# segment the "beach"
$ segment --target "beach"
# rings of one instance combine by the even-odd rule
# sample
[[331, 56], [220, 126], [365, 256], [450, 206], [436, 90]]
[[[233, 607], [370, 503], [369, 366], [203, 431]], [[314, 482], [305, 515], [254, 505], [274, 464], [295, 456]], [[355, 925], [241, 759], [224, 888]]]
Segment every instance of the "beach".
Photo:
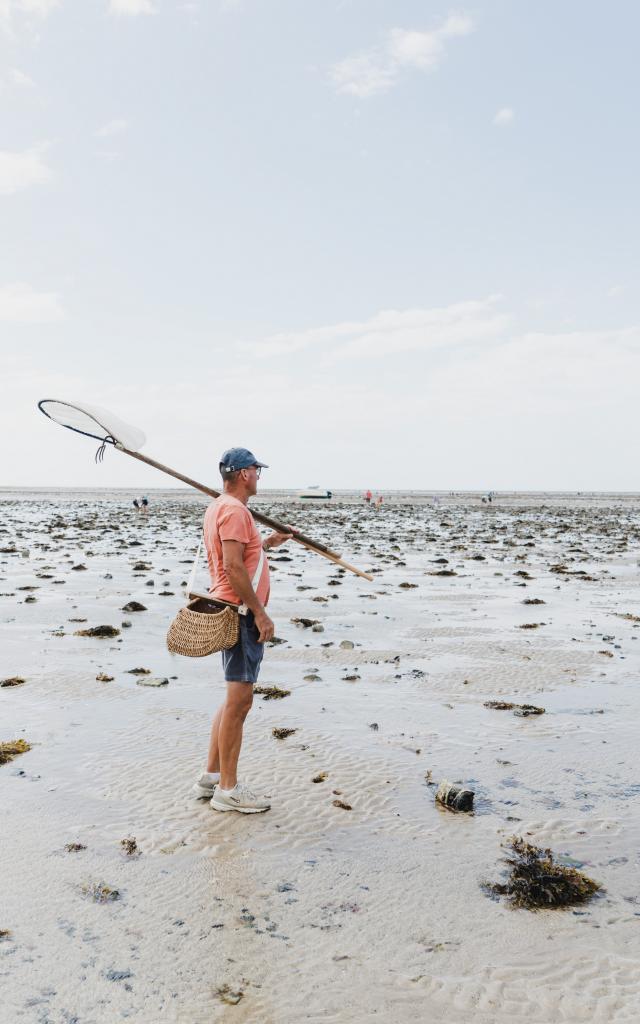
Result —
[[[164, 636], [183, 599], [206, 503], [190, 492], [151, 491], [149, 516], [136, 513], [128, 493], [6, 491], [0, 492], [0, 681], [17, 677], [25, 682], [0, 687], [0, 741], [24, 739], [32, 748], [1, 767], [0, 976], [4, 1019], [36, 1024], [159, 1024], [415, 1021], [481, 1024], [636, 1021], [640, 1002], [640, 898], [637, 885], [640, 836], [637, 723], [640, 706], [640, 495], [497, 494], [491, 503], [465, 494], [387, 494], [380, 509], [365, 506], [356, 492], [307, 504], [284, 492], [259, 498], [260, 510], [304, 530], [375, 576], [372, 584], [291, 543], [271, 553], [271, 614], [278, 639], [266, 652], [259, 685], [290, 691], [280, 700], [257, 695], [246, 724], [239, 776], [273, 803], [266, 815], [219, 814], [190, 791], [205, 759], [211, 719], [225, 692], [219, 655], [193, 660], [168, 653]], [[504, 843], [514, 835], [549, 849], [602, 884], [598, 897], [578, 907], [534, 912], [513, 908], [484, 887], [504, 877]], [[435, 804], [436, 785], [445, 778], [475, 791], [475, 813], [458, 815]], [[544, 707], [544, 714], [524, 716], [484, 706], [490, 700]], [[100, 625], [115, 627], [111, 638], [75, 635]], [[295, 730], [283, 740], [273, 737], [274, 728]], [[202, 560], [199, 589], [208, 585]], [[132, 600], [145, 610], [123, 611]]]

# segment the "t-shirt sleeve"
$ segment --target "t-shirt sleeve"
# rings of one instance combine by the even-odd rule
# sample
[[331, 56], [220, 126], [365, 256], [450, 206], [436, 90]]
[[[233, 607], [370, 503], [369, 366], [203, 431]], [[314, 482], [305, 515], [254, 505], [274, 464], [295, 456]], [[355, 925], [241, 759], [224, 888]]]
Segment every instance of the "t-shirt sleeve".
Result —
[[219, 537], [221, 541], [231, 540], [240, 542], [244, 544], [248, 544], [252, 536], [252, 518], [247, 509], [236, 507], [225, 509], [220, 516], [217, 523]]

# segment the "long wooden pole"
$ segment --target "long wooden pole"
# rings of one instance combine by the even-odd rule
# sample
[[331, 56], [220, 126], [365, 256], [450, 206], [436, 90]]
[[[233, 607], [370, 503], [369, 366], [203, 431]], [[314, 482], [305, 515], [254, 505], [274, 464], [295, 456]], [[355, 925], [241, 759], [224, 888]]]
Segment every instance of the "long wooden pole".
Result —
[[[292, 539], [310, 550], [319, 554], [362, 578], [373, 581], [373, 576], [357, 568], [342, 560], [341, 556], [324, 545], [308, 537], [297, 530], [252, 509], [249, 509], [255, 520], [280, 533], [292, 533]], [[130, 450], [117, 441], [114, 446], [119, 450], [169, 475], [210, 496], [216, 498], [220, 496], [219, 492], [138, 452]]]

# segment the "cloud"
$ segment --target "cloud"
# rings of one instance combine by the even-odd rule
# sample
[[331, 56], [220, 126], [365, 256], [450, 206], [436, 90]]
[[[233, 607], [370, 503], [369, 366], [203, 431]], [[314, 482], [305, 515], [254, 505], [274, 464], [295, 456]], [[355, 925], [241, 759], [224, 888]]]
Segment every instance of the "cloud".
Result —
[[[492, 298], [429, 309], [383, 311], [362, 322], [342, 322], [297, 335], [283, 334], [267, 339], [277, 357], [256, 366], [254, 353], [245, 353], [252, 372], [238, 362], [237, 348], [219, 371], [218, 355], [202, 366], [199, 379], [172, 390], [174, 423], [180, 421], [180, 432], [193, 432], [202, 463], [211, 458], [207, 400], [215, 367], [219, 422], [231, 425], [217, 438], [219, 448], [242, 443], [256, 451], [258, 435], [263, 456], [272, 467], [263, 478], [264, 486], [294, 486], [314, 481], [334, 487], [353, 487], [373, 480], [378, 487], [614, 488], [633, 487], [633, 464], [620, 454], [619, 437], [634, 437], [637, 381], [640, 374], [640, 328], [534, 332], [519, 329], [501, 300]], [[337, 368], [325, 354], [335, 355], [355, 341], [352, 361]], [[246, 411], [239, 434], [233, 406], [241, 389]], [[161, 390], [152, 418], [163, 432]], [[376, 359], [364, 358], [365, 348], [375, 340]], [[140, 409], [140, 425], [145, 427], [147, 414]]]
[[20, 89], [31, 89], [35, 88], [35, 82], [28, 75], [16, 68], [9, 68], [4, 75], [0, 79], [0, 91], [5, 87]]
[[51, 177], [51, 171], [48, 165], [44, 162], [43, 155], [46, 148], [44, 145], [38, 145], [21, 152], [0, 150], [0, 195], [6, 195], [14, 193], [34, 185], [46, 183]]
[[0, 322], [23, 323], [45, 323], [58, 321], [64, 318], [64, 313], [58, 294], [54, 292], [37, 292], [30, 285], [21, 282], [0, 286]]
[[331, 77], [338, 92], [354, 95], [360, 98], [366, 98], [389, 90], [395, 82], [396, 74], [395, 69], [376, 54], [362, 54], [345, 59], [334, 66], [331, 71]]
[[59, 4], [61, 0], [0, 0], [0, 27], [11, 33], [16, 20], [21, 17], [27, 21], [37, 18], [45, 19]]
[[436, 70], [446, 54], [446, 41], [450, 38], [466, 35], [473, 31], [474, 26], [471, 17], [452, 14], [447, 17], [438, 28], [427, 31], [394, 28], [389, 32], [380, 48], [348, 57], [333, 66], [330, 73], [336, 91], [365, 98], [389, 91], [395, 84], [402, 70], [406, 68], [418, 69], [424, 72]]
[[[313, 482], [332, 487], [554, 489], [634, 489], [636, 472], [623, 441], [636, 435], [637, 381], [640, 375], [640, 327], [571, 331], [556, 329], [535, 332], [520, 328], [503, 300], [491, 297], [426, 309], [386, 310], [361, 321], [342, 321], [296, 335], [284, 334], [275, 337], [302, 345], [299, 354], [257, 363], [254, 354], [231, 344], [220, 350], [201, 349], [195, 379], [176, 380], [173, 363], [161, 360], [151, 369], [131, 364], [125, 381], [120, 370], [126, 348], [117, 346], [110, 361], [79, 358], [73, 344], [56, 351], [14, 345], [10, 354], [0, 353], [0, 367], [6, 399], [0, 405], [0, 430], [16, 438], [5, 459], [5, 481], [29, 485], [164, 486], [165, 478], [142, 469], [136, 461], [109, 454], [103, 467], [94, 466], [92, 444], [48, 424], [35, 410], [35, 400], [44, 396], [93, 401], [143, 429], [149, 437], [148, 452], [166, 462], [215, 483], [218, 452], [236, 444], [246, 445], [272, 465], [262, 478], [263, 487], [295, 487]], [[385, 344], [376, 359], [355, 358], [339, 367], [321, 364], [324, 349], [336, 352], [370, 332], [383, 334]], [[215, 391], [218, 428], [211, 436], [211, 388]], [[243, 418], [239, 426], [237, 409], [239, 393], [243, 398]], [[166, 414], [168, 392], [171, 396], [171, 417]]]
[[299, 332], [281, 333], [269, 336], [245, 347], [255, 356], [290, 355], [311, 348], [322, 352], [324, 362], [353, 358], [382, 356], [404, 352], [423, 352], [455, 346], [472, 344], [487, 338], [498, 338], [509, 326], [512, 319], [510, 315], [498, 309], [499, 296], [490, 296], [485, 299], [461, 302], [443, 307], [380, 311], [365, 321], [349, 321]]
[[110, 0], [109, 9], [110, 14], [118, 16], [129, 16], [148, 15], [156, 13], [156, 9], [151, 0]]
[[124, 119], [113, 119], [102, 126], [94, 132], [94, 135], [101, 138], [114, 136], [125, 132], [128, 126], [128, 121]]
[[493, 121], [494, 125], [499, 126], [505, 126], [511, 123], [515, 117], [515, 113], [513, 109], [509, 107], [505, 107], [498, 110], [494, 116]]

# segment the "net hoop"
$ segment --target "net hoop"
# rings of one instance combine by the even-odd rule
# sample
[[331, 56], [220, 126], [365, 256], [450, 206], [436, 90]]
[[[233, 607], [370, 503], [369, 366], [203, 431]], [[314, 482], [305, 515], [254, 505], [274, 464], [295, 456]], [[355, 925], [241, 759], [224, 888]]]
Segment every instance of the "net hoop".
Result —
[[126, 423], [104, 408], [54, 399], [46, 399], [38, 401], [38, 407], [42, 413], [54, 422], [84, 436], [90, 437], [101, 442], [101, 446], [96, 456], [97, 461], [101, 461], [107, 444], [116, 445], [132, 452], [139, 450], [145, 444], [146, 436], [140, 429]]

